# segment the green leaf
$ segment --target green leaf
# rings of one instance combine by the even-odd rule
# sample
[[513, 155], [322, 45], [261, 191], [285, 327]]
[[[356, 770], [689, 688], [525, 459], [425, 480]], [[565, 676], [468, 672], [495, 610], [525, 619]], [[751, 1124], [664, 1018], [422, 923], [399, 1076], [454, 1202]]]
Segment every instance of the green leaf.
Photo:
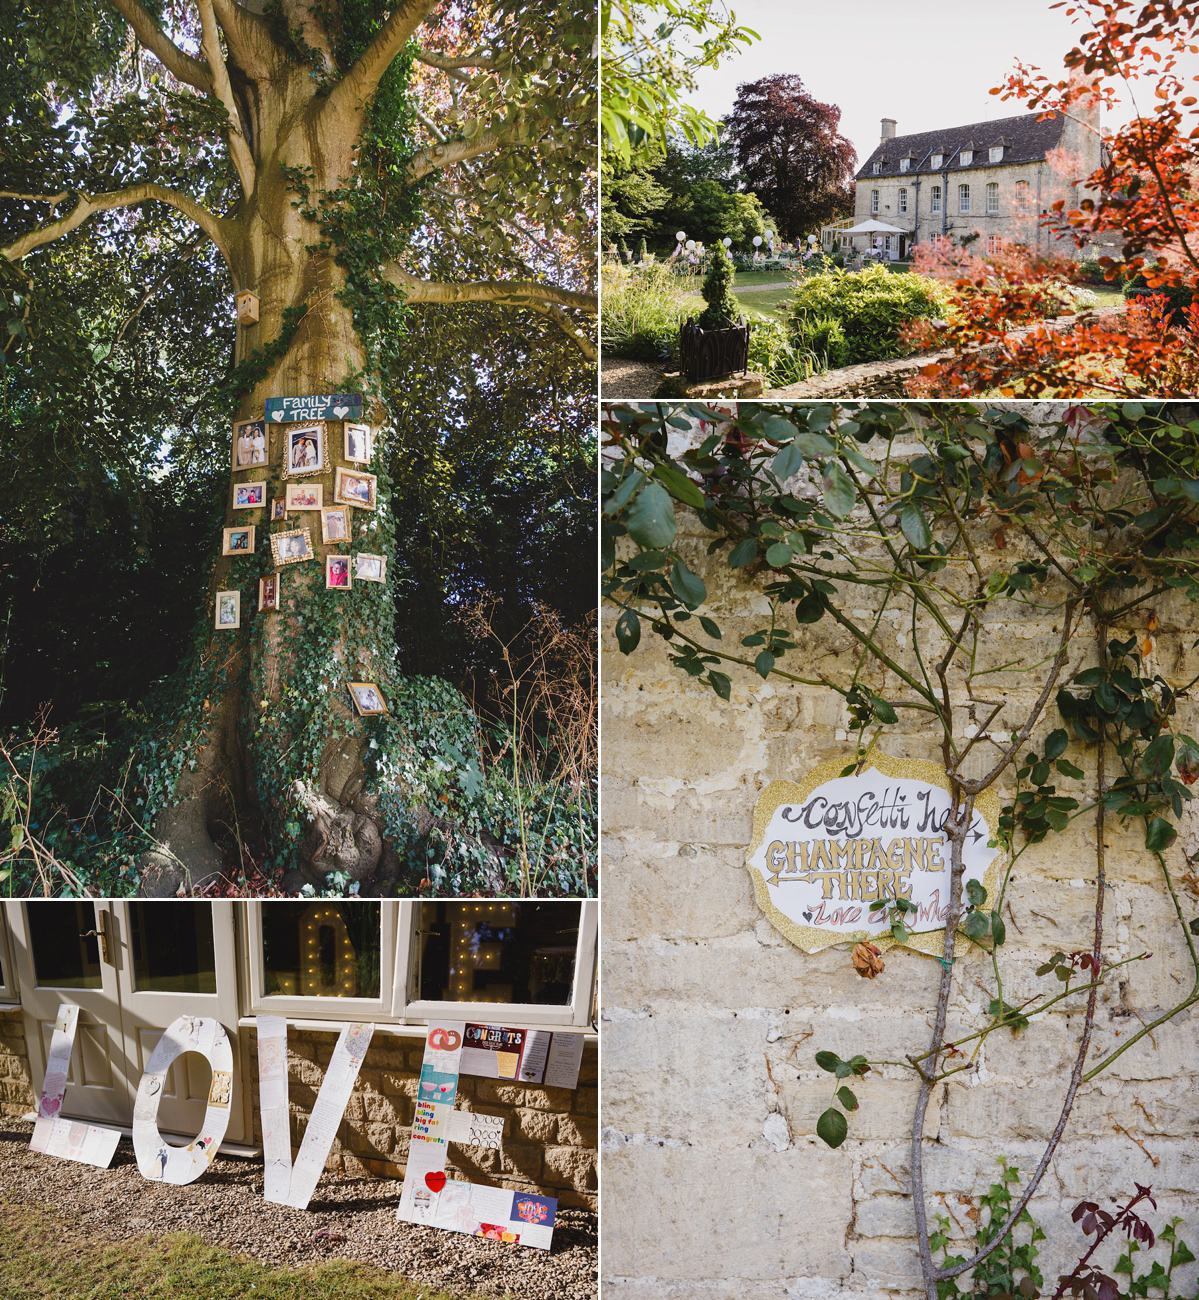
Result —
[[795, 613], [797, 624], [812, 624], [817, 622], [822, 618], [826, 608], [824, 602], [816, 592], [810, 592], [797, 603]]
[[988, 892], [979, 880], [971, 879], [966, 882], [966, 891], [970, 904], [974, 907], [982, 907], [988, 896]]
[[978, 942], [985, 938], [989, 931], [989, 925], [988, 918], [982, 913], [976, 911], [969, 913], [961, 927], [962, 931], [970, 938]]
[[754, 537], [747, 537], [738, 543], [733, 549], [728, 558], [728, 563], [731, 568], [746, 567], [756, 559], [758, 554], [758, 540]]
[[709, 683], [716, 694], [722, 699], [728, 701], [731, 693], [731, 682], [727, 674], [714, 670], [710, 670], [708, 675]]
[[1159, 852], [1169, 847], [1177, 837], [1177, 830], [1166, 820], [1155, 815], [1149, 821], [1146, 834], [1145, 846], [1149, 851]]
[[604, 513], [610, 516], [617, 514], [646, 481], [646, 476], [640, 470], [636, 470], [623, 479], [604, 504]]
[[1068, 748], [1069, 740], [1067, 732], [1060, 728], [1053, 731], [1046, 737], [1043, 754], [1045, 762], [1051, 762], [1060, 757]]
[[1199, 915], [1190, 921], [1188, 928], [1192, 934], [1199, 935]]
[[756, 657], [754, 663], [755, 669], [763, 679], [767, 678], [772, 670], [776, 661], [774, 655], [768, 650], [763, 650]]
[[852, 511], [856, 502], [856, 486], [838, 463], [830, 460], [825, 466], [823, 476], [823, 489], [824, 503], [831, 514], [840, 519], [846, 518]]
[[813, 459], [836, 454], [836, 445], [829, 439], [817, 433], [809, 432], [802, 432], [796, 435], [795, 441], [805, 457]]
[[927, 551], [931, 544], [932, 534], [922, 512], [915, 503], [909, 502], [902, 511], [900, 523], [901, 529], [905, 537], [914, 548], [922, 552]]
[[617, 620], [615, 630], [619, 649], [626, 655], [632, 652], [639, 644], [641, 633], [640, 619], [637, 613], [631, 610], [624, 610]]
[[898, 716], [896, 711], [892, 705], [878, 696], [873, 696], [874, 716], [880, 722], [886, 724], [893, 724], [897, 722]]
[[772, 471], [780, 482], [784, 482], [795, 474], [803, 464], [803, 454], [792, 440], [782, 446], [772, 463]]
[[707, 597], [707, 590], [703, 580], [693, 573], [682, 561], [676, 560], [672, 568], [670, 581], [673, 590], [686, 607], [693, 609], [704, 603]]
[[1076, 779], [1083, 779], [1085, 775], [1084, 771], [1068, 761], [1064, 759], [1059, 759], [1055, 765], [1057, 771], [1063, 775]]
[[1006, 927], [1000, 915], [997, 911], [992, 910], [990, 914], [991, 922], [991, 932], [993, 936], [995, 945], [1000, 946], [1005, 942], [1006, 936]]
[[817, 1122], [817, 1134], [830, 1148], [835, 1149], [843, 1143], [847, 1134], [848, 1126], [844, 1115], [839, 1111], [831, 1107], [822, 1113]]
[[766, 552], [766, 561], [772, 567], [778, 568], [790, 563], [794, 556], [791, 546], [784, 542], [776, 542], [769, 547]]
[[677, 530], [673, 501], [669, 493], [658, 483], [648, 483], [637, 496], [630, 507], [626, 519], [626, 525], [633, 540], [646, 549], [652, 550], [667, 547], [674, 541]]
[[836, 1097], [846, 1111], [852, 1112], [856, 1110], [859, 1104], [855, 1094], [847, 1087], [843, 1086], [837, 1090]]
[[710, 637], [717, 640], [722, 639], [722, 634], [720, 629], [716, 623], [710, 618], [705, 616], [700, 616], [699, 621], [701, 626], [706, 634]]
[[1174, 760], [1175, 750], [1175, 742], [1173, 736], [1165, 734], [1157, 737], [1145, 750], [1141, 759], [1142, 768], [1150, 777], [1160, 777], [1170, 770]]
[[676, 499], [682, 503], [697, 509], [702, 509], [705, 505], [705, 499], [701, 490], [689, 477], [675, 466], [666, 464], [658, 464], [653, 471], [654, 477], [659, 480]]
[[838, 1055], [830, 1051], [820, 1051], [815, 1054], [815, 1062], [821, 1068], [829, 1072], [834, 1072], [840, 1063], [840, 1059]]

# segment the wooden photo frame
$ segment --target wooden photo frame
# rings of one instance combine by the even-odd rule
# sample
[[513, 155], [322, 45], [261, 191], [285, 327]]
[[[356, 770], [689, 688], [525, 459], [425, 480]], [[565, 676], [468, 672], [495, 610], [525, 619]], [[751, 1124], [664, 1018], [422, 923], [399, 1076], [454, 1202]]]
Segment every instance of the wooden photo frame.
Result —
[[329, 467], [326, 423], [322, 422], [289, 425], [283, 427], [283, 472], [285, 478], [295, 478], [326, 473]]
[[281, 576], [277, 571], [265, 577], [259, 579], [258, 594], [258, 611], [271, 610], [278, 610], [280, 606], [279, 600]]
[[348, 688], [359, 716], [374, 716], [388, 713], [389, 711], [381, 691], [375, 682], [348, 682]]
[[294, 511], [319, 511], [323, 509], [323, 484], [307, 482], [288, 483], [285, 488], [285, 509], [287, 513]]
[[256, 544], [256, 525], [224, 527], [223, 534], [222, 556], [254, 554]]
[[321, 531], [322, 543], [349, 542], [351, 527], [351, 508], [342, 504], [321, 509]]
[[270, 507], [270, 518], [272, 522], [277, 521], [285, 521], [287, 518], [287, 507], [285, 498], [281, 497], [271, 498]]
[[325, 555], [325, 585], [327, 589], [348, 590], [352, 587], [352, 562], [350, 556], [334, 553]]
[[242, 483], [233, 483], [233, 501], [232, 506], [233, 510], [263, 508], [266, 503], [266, 493], [267, 485], [265, 480], [258, 480]]
[[216, 598], [214, 626], [216, 630], [232, 630], [240, 627], [240, 590], [235, 590], [217, 591]]
[[377, 476], [353, 469], [338, 467], [336, 471], [334, 494], [334, 501], [340, 504], [353, 506], [357, 508], [375, 510], [377, 503]]
[[232, 427], [232, 467], [234, 471], [253, 469], [265, 466], [269, 458], [269, 447], [266, 421], [263, 419], [235, 421]]
[[271, 536], [271, 548], [276, 568], [281, 568], [286, 565], [315, 559], [309, 530], [304, 528], [277, 532]]
[[369, 553], [359, 553], [354, 556], [355, 565], [354, 572], [354, 580], [361, 581], [386, 582], [386, 557]]
[[374, 433], [372, 425], [347, 421], [343, 423], [344, 459], [352, 463], [367, 464], [374, 458]]

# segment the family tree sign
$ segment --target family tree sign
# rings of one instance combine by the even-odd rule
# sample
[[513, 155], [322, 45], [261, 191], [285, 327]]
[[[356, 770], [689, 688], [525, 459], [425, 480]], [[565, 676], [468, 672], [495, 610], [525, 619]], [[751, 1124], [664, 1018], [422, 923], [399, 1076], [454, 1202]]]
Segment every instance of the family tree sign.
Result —
[[[906, 945], [932, 954], [940, 951], [950, 897], [950, 849], [944, 828], [953, 804], [945, 769], [933, 763], [874, 754], [846, 774], [846, 760], [838, 759], [819, 764], [798, 783], [778, 779], [764, 788], [757, 802], [747, 864], [760, 907], [777, 929], [799, 948], [811, 953], [836, 943], [868, 939], [883, 948], [893, 944], [888, 899], [904, 899], [916, 906], [903, 917], [910, 934]], [[991, 893], [996, 888], [1001, 858], [992, 843], [1000, 811], [994, 790], [978, 795], [963, 851], [963, 884], [976, 879]]]

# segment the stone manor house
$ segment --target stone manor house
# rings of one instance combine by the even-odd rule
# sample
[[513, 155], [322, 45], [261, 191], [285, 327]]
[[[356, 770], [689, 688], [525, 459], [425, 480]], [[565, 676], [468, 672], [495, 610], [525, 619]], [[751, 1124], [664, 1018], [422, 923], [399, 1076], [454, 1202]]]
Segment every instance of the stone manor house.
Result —
[[[887, 261], [906, 260], [914, 244], [961, 238], [977, 232], [984, 244], [975, 251], [995, 252], [1000, 239], [1018, 241], [1035, 250], [1086, 256], [1068, 240], [1058, 242], [1038, 221], [1061, 198], [1068, 209], [1077, 207], [1087, 191], [1077, 182], [1100, 167], [1099, 106], [1079, 106], [1070, 117], [1056, 111], [1042, 120], [1036, 113], [906, 135], [897, 135], [895, 119], [882, 118], [881, 141], [856, 174], [856, 214], [822, 230], [822, 244], [826, 252], [875, 247]], [[872, 220], [896, 229], [892, 232], [849, 235], [847, 229]]]

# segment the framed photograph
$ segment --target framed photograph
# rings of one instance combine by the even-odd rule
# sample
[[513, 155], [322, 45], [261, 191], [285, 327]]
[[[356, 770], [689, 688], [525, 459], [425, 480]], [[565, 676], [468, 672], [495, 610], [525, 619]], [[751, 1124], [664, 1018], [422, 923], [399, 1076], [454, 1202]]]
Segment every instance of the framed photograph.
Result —
[[334, 495], [335, 502], [360, 508], [372, 510], [376, 509], [376, 489], [377, 479], [375, 475], [339, 467], [336, 472]]
[[323, 506], [323, 485], [311, 483], [286, 484], [284, 505], [286, 512], [297, 511], [322, 510]]
[[229, 590], [216, 592], [215, 623], [215, 630], [227, 630], [240, 628], [240, 590]]
[[234, 483], [233, 488], [233, 509], [255, 509], [262, 508], [266, 502], [266, 480], [241, 483]]
[[305, 528], [275, 533], [270, 539], [273, 556], [277, 569], [289, 564], [315, 559], [309, 530]]
[[351, 509], [345, 505], [322, 508], [321, 515], [322, 542], [326, 543], [346, 541], [349, 539]]
[[368, 716], [388, 713], [388, 709], [377, 683], [361, 683], [349, 682], [348, 687], [359, 716]]
[[348, 555], [328, 554], [325, 558], [325, 570], [326, 588], [337, 589], [348, 589], [352, 586], [351, 569], [351, 559]]
[[326, 427], [322, 422], [287, 427], [283, 430], [284, 448], [284, 476], [291, 478], [320, 474], [329, 469]]
[[373, 460], [373, 445], [374, 437], [372, 428], [369, 424], [348, 422], [344, 422], [344, 459], [351, 462], [364, 464]]
[[266, 577], [260, 578], [258, 593], [258, 612], [270, 609], [279, 610], [280, 575], [276, 572]]
[[233, 426], [232, 443], [232, 469], [243, 470], [266, 465], [268, 461], [268, 449], [266, 423], [263, 419], [234, 422]]
[[222, 556], [245, 554], [252, 554], [255, 550], [255, 537], [256, 529], [255, 525], [227, 527], [223, 529], [223, 545]]
[[355, 563], [354, 574], [355, 580], [363, 581], [386, 582], [386, 557], [367, 553], [360, 553], [354, 556]]
[[287, 516], [287, 510], [285, 498], [273, 498], [270, 504], [270, 517], [271, 521], [279, 521], [286, 520]]

